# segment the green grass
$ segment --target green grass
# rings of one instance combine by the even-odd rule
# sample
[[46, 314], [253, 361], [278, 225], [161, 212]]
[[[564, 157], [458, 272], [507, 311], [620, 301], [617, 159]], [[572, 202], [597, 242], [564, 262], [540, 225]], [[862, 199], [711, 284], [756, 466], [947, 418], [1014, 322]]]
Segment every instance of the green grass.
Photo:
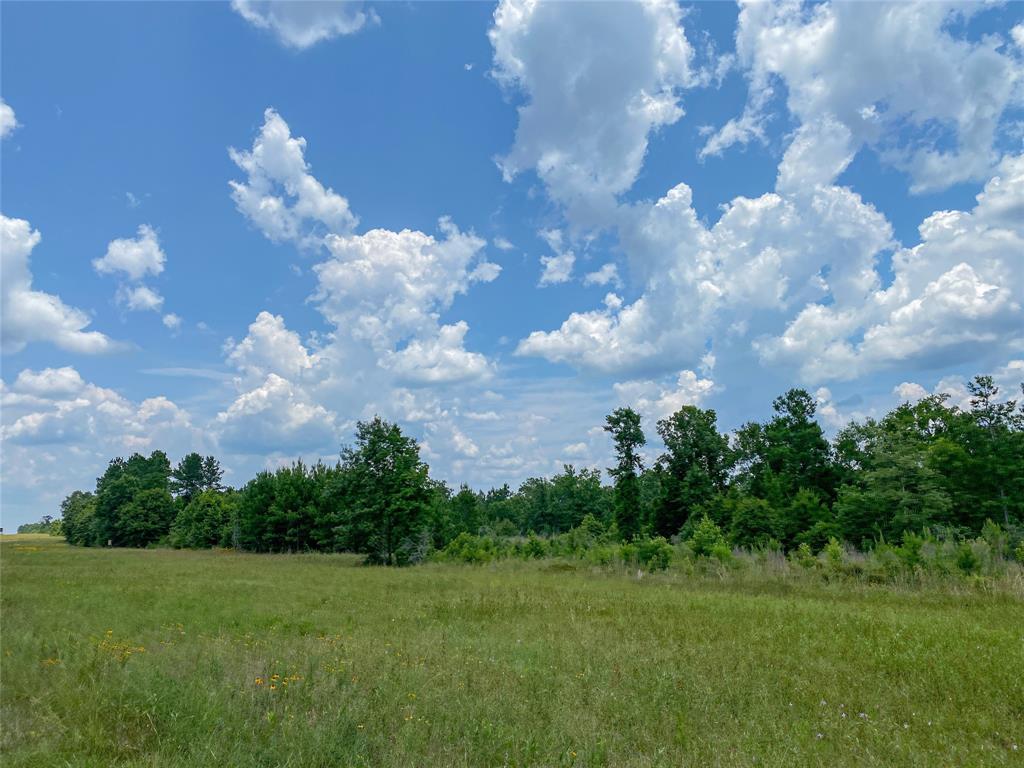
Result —
[[4, 766], [599, 766], [774, 765], [939, 766], [1024, 765], [1024, 602], [1008, 593], [921, 591], [812, 582], [718, 580], [672, 573], [644, 578], [550, 562], [507, 562], [492, 566], [428, 565], [399, 570], [361, 567], [348, 556], [75, 549], [44, 537], [5, 537], [0, 546], [2, 570], [2, 745]]

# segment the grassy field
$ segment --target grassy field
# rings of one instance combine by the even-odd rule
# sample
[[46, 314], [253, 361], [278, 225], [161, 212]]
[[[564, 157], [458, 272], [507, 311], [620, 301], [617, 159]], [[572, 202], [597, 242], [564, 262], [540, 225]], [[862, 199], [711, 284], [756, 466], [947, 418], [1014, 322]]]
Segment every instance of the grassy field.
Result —
[[939, 766], [1024, 765], [1024, 605], [1014, 595], [901, 590], [825, 583], [739, 583], [670, 573], [644, 578], [552, 562], [506, 563], [486, 567], [429, 565], [400, 570], [361, 567], [349, 556], [73, 549], [49, 537], [7, 536], [0, 543], [2, 590], [2, 745], [4, 766], [598, 766], [774, 765]]

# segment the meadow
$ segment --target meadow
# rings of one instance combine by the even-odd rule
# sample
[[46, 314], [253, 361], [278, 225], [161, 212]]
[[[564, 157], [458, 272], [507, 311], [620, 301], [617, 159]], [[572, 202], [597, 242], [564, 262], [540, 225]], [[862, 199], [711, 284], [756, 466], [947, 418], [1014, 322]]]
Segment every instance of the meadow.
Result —
[[365, 567], [356, 556], [247, 554], [221, 550], [77, 548], [45, 536], [4, 536], [0, 542], [1, 743], [4, 766], [940, 766], [1024, 765], [1024, 603], [1020, 592], [969, 585], [904, 588], [836, 580], [688, 574], [672, 569], [640, 578], [632, 571], [559, 560], [503, 561], [480, 566], [434, 562], [408, 568]]

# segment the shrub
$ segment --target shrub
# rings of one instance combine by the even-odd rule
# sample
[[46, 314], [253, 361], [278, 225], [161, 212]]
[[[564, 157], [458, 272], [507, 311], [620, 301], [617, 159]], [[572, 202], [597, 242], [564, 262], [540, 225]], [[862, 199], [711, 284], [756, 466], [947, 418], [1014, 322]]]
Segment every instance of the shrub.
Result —
[[1015, 557], [1018, 562], [1024, 565], [1024, 541], [1023, 541], [1017, 545], [1015, 552]]
[[489, 562], [497, 558], [500, 554], [494, 540], [487, 537], [477, 536], [463, 531], [436, 555], [437, 559], [449, 561], [477, 564]]
[[[633, 542], [622, 547], [624, 560], [652, 571], [667, 569], [671, 562], [674, 552], [670, 543], [663, 537], [658, 536], [653, 538], [638, 539]], [[628, 548], [630, 555], [627, 559], [626, 553]]]
[[789, 559], [791, 563], [805, 569], [811, 569], [815, 567], [817, 561], [808, 543], [803, 542], [794, 550], [790, 552]]
[[981, 561], [970, 542], [964, 541], [957, 547], [956, 554], [956, 565], [964, 574], [974, 574], [979, 572], [981, 567]]
[[843, 569], [844, 559], [844, 552], [841, 544], [835, 537], [831, 537], [821, 553], [826, 567], [830, 574], [837, 575], [841, 573]]
[[718, 561], [724, 565], [732, 565], [735, 561], [732, 551], [728, 544], [723, 540], [714, 545], [709, 553], [710, 557]]
[[726, 544], [724, 535], [719, 527], [706, 513], [693, 529], [693, 533], [689, 541], [690, 548], [695, 556], [712, 556], [714, 547]]

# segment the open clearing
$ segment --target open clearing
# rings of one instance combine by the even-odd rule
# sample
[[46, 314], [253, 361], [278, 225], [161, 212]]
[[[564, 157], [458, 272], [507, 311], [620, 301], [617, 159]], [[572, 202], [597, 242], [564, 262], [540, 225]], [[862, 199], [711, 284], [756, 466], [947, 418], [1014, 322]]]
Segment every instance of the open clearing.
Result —
[[75, 549], [47, 536], [6, 536], [2, 542], [2, 745], [5, 766], [338, 766], [1023, 765], [1024, 750], [1024, 605], [1008, 594], [917, 592], [845, 584], [723, 581], [674, 573], [642, 578], [551, 561], [502, 563], [484, 567], [433, 564], [403, 569], [368, 568], [343, 555], [250, 555], [217, 551]]

